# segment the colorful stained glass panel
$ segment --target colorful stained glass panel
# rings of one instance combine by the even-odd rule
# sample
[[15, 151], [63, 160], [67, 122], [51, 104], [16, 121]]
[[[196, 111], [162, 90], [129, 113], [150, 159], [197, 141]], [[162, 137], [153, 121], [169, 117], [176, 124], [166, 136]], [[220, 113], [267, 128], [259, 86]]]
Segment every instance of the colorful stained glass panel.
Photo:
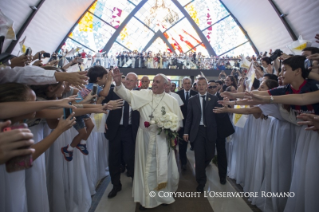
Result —
[[103, 49], [105, 45], [110, 38], [114, 33], [115, 29], [108, 25], [103, 22], [96, 17], [89, 13], [88, 13], [84, 16], [87, 18], [82, 19], [72, 32], [72, 38], [77, 41], [87, 46], [93, 50], [95, 51]]
[[109, 0], [98, 0], [95, 6], [96, 7], [92, 7], [88, 10], [91, 12], [95, 15], [99, 17], [111, 25], [117, 29], [124, 20], [131, 12], [135, 7], [135, 6], [128, 1], [126, 0], [119, 0], [115, 1]]
[[79, 44], [73, 41], [72, 39], [68, 38], [67, 39], [65, 43], [65, 46], [63, 48], [68, 50], [79, 48], [77, 47], [81, 48], [80, 51], [81, 53], [83, 49], [86, 53], [92, 52], [91, 50], [86, 48]]
[[229, 52], [222, 56], [227, 56], [225, 55], [232, 56], [238, 56], [242, 54], [246, 56], [250, 56], [255, 55], [255, 53], [252, 47], [249, 42], [246, 43], [233, 50]]
[[143, 22], [150, 28], [155, 31], [161, 30], [162, 32], [166, 30], [176, 22], [184, 16], [171, 0], [148, 0], [143, 6], [136, 14], [135, 16]]
[[141, 52], [149, 40], [153, 37], [154, 33], [146, 27], [136, 19], [134, 18], [133, 17], [121, 32], [119, 36], [117, 37], [116, 41], [133, 51], [136, 50], [140, 52]]
[[228, 17], [222, 21], [217, 24], [213, 25], [212, 27], [203, 31], [204, 34], [207, 38], [217, 55], [219, 55], [247, 41], [247, 39], [232, 17]]
[[154, 53], [155, 53], [162, 52], [160, 53], [166, 52], [170, 52], [169, 48], [168, 47], [164, 41], [160, 38], [157, 38], [146, 51], [146, 52], [151, 51]]
[[[187, 19], [184, 19], [178, 23], [164, 34], [165, 36], [168, 40], [171, 45], [172, 45], [176, 52], [182, 53], [186, 52], [202, 42], [192, 25], [189, 23]], [[201, 53], [205, 54], [208, 54], [204, 45], [205, 44], [201, 44], [205, 49], [206, 50]], [[196, 52], [197, 50], [194, 49]]]
[[108, 55], [112, 55], [114, 56], [121, 52], [125, 51], [129, 51], [127, 49], [120, 45], [116, 42], [114, 42], [111, 48], [108, 53]]

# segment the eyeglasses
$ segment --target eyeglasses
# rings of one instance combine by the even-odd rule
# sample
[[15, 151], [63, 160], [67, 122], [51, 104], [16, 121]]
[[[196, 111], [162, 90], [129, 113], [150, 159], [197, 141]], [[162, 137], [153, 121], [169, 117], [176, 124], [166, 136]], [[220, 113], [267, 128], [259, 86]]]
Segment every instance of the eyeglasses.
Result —
[[210, 86], [207, 88], [212, 89], [213, 88], [217, 88], [217, 86]]

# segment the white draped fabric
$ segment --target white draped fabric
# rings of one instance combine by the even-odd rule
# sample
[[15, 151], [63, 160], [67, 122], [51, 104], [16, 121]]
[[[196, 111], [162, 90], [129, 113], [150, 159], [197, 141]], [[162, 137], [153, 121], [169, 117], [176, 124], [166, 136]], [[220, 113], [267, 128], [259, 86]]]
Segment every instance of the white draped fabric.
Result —
[[[69, 162], [65, 160], [61, 152], [61, 148], [69, 143], [78, 132], [72, 128], [63, 133], [53, 144], [47, 151], [34, 161], [33, 167], [29, 169], [11, 173], [7, 173], [5, 169], [5, 165], [0, 165], [0, 211], [11, 212], [43, 212], [50, 211], [69, 212], [88, 211], [91, 206], [91, 195], [95, 194], [95, 187], [100, 179], [108, 175], [108, 166], [107, 162], [108, 148], [108, 142], [102, 133], [92, 132], [87, 142], [89, 155], [85, 157], [78, 149], [74, 149], [73, 161]], [[35, 143], [39, 142], [51, 132], [50, 128], [45, 124], [40, 124], [30, 128], [34, 135], [34, 139]]]
[[[319, 188], [317, 181], [319, 178], [319, 168], [318, 164], [319, 158], [319, 135], [317, 132], [305, 131], [304, 127], [292, 125], [293, 124], [270, 117], [266, 120], [255, 119], [251, 114], [244, 128], [235, 127], [235, 132], [232, 136], [229, 144], [226, 144], [228, 155], [228, 165], [229, 167], [228, 176], [236, 180], [236, 183], [240, 184], [245, 192], [258, 192], [258, 197], [248, 199], [263, 211], [283, 211], [287, 212], [296, 211], [302, 211], [309, 212], [316, 211], [319, 207], [319, 196], [318, 192]], [[291, 198], [283, 197], [263, 197], [261, 192], [294, 192], [295, 197]]]

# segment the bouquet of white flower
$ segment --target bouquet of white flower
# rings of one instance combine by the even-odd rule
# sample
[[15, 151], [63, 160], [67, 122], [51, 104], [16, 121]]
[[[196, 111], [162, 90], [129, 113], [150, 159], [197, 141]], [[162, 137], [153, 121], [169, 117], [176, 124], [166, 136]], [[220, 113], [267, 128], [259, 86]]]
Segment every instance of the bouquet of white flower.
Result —
[[174, 113], [168, 112], [165, 111], [165, 107], [162, 107], [161, 112], [160, 114], [156, 113], [154, 115], [154, 121], [151, 121], [150, 124], [155, 124], [159, 127], [158, 134], [159, 135], [164, 131], [166, 138], [168, 146], [168, 154], [171, 148], [175, 149], [177, 144], [178, 138], [178, 134], [177, 132], [179, 125], [178, 117]]

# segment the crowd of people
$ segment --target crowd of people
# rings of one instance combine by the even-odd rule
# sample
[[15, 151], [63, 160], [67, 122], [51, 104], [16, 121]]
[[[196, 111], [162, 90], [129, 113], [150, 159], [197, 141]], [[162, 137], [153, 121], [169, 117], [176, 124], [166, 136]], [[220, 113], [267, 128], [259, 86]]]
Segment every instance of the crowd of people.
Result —
[[[196, 52], [183, 53], [177, 54], [169, 52], [163, 52], [153, 53], [152, 51], [146, 52], [141, 53], [136, 51], [131, 52], [125, 51], [117, 53], [114, 55], [110, 55], [106, 53], [101, 50], [95, 53], [90, 52], [86, 53], [84, 49], [83, 51], [78, 53], [78, 56], [84, 59], [92, 60], [92, 65], [100, 65], [106, 68], [114, 67], [127, 68], [137, 68], [160, 69], [216, 69], [223, 70], [236, 68], [240, 67], [241, 56], [236, 56], [236, 57], [224, 55], [219, 57], [215, 56], [205, 56], [200, 52], [196, 53]], [[60, 57], [64, 55], [73, 50], [65, 50], [60, 53]], [[258, 57], [259, 60], [262, 57]]]
[[[140, 203], [140, 210], [174, 202], [174, 197], [162, 198], [158, 195], [153, 199], [148, 195], [151, 190], [173, 192], [177, 190], [179, 179], [177, 156], [182, 172], [188, 168], [186, 155], [188, 143], [195, 154], [195, 173], [198, 186], [190, 191], [204, 192], [207, 179], [206, 168], [214, 158], [216, 146], [218, 171], [221, 185], [227, 184], [227, 175], [243, 185], [245, 192], [294, 192], [295, 198], [274, 199], [274, 203], [252, 199], [251, 201], [263, 210], [282, 211], [314, 211], [319, 207], [317, 198], [319, 170], [317, 164], [319, 157], [319, 98], [319, 49], [314, 47], [306, 47], [301, 56], [272, 53], [268, 56], [246, 58], [252, 66], [240, 70], [235, 68], [229, 76], [222, 70], [218, 80], [209, 80], [204, 76], [197, 77], [194, 83], [190, 77], [183, 78], [181, 88], [177, 88], [165, 75], [159, 73], [154, 77], [151, 89], [149, 76], [142, 77], [142, 86], [138, 88], [138, 76], [133, 71], [124, 76], [117, 67], [113, 69], [101, 52], [93, 57], [82, 52], [81, 57], [72, 58], [69, 63], [66, 54], [62, 56], [63, 62], [59, 62], [57, 54], [45, 65], [41, 60], [44, 50], [33, 55], [23, 55], [13, 58], [0, 68], [0, 129], [0, 174], [1, 178], [0, 211], [87, 211], [97, 178], [89, 176], [103, 168], [103, 176], [108, 165], [113, 187], [107, 197], [114, 198], [122, 189], [120, 177], [123, 170], [127, 169], [127, 176], [132, 178], [134, 202]], [[167, 54], [123, 53], [113, 57], [116, 61], [113, 65], [124, 68], [165, 68], [202, 67], [203, 56], [193, 54], [179, 56]], [[177, 139], [176, 144], [179, 148], [166, 152], [169, 148], [164, 132], [158, 134], [157, 115], [175, 114]], [[86, 71], [69, 72], [76, 64], [81, 66], [85, 58], [94, 60]], [[228, 62], [232, 60], [239, 62], [237, 58], [213, 58], [208, 67], [212, 68], [219, 61]], [[274, 167], [279, 168], [275, 175], [268, 172]], [[98, 161], [95, 154], [99, 151], [103, 152], [98, 156], [104, 158]], [[89, 177], [92, 181], [91, 187], [87, 185]], [[93, 160], [98, 164], [93, 164], [89, 160]], [[252, 115], [248, 117], [240, 114]]]

